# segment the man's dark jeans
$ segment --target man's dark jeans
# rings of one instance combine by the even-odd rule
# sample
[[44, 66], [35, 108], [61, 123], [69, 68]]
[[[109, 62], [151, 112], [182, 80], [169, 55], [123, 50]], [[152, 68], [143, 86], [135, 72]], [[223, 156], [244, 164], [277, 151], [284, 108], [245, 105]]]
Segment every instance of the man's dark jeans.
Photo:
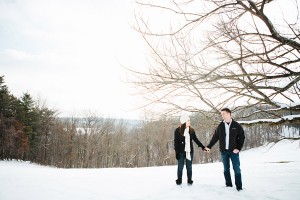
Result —
[[235, 176], [235, 184], [237, 189], [242, 189], [242, 180], [240, 166], [239, 154], [240, 153], [236, 154], [231, 151], [223, 151], [225, 152], [221, 152], [222, 161], [224, 168], [224, 175], [226, 183], [226, 186], [232, 186], [231, 176], [230, 171], [230, 160], [231, 160]]
[[186, 167], [188, 180], [192, 180], [192, 165], [193, 157], [193, 153], [191, 153], [191, 160], [186, 159], [186, 153], [179, 153], [180, 157], [178, 161], [178, 165], [177, 174], [178, 179], [182, 179], [183, 168], [184, 166], [184, 161], [186, 161]]

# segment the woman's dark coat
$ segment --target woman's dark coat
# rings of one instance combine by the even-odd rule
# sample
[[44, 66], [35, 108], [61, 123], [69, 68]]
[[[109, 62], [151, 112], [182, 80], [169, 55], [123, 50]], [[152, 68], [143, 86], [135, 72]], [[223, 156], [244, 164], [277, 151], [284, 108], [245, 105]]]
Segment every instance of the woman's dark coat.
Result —
[[[179, 127], [175, 130], [174, 135], [174, 147], [176, 154], [181, 153], [185, 153], [185, 138], [180, 132], [180, 127]], [[203, 149], [205, 148], [203, 144], [200, 142], [195, 133], [194, 129], [190, 128], [189, 130], [190, 136], [190, 143], [191, 153], [193, 153], [194, 152], [193, 143], [192, 141], [194, 141], [197, 145]]]

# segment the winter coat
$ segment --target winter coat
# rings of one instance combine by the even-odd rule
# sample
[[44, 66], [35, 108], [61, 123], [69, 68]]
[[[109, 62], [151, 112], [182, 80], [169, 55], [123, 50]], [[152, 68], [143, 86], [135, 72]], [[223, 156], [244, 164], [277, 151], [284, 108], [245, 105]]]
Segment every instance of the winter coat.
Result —
[[[233, 120], [232, 121], [229, 130], [229, 151], [233, 151], [235, 149], [241, 150], [243, 146], [245, 138], [244, 131], [241, 125], [237, 122]], [[226, 139], [225, 125], [223, 121], [217, 126], [217, 127], [211, 140], [208, 146], [206, 147], [211, 148], [218, 140], [219, 142], [219, 148], [221, 152], [225, 151], [225, 137]]]
[[[181, 135], [180, 131], [180, 127], [179, 127], [175, 130], [174, 135], [174, 147], [176, 154], [181, 153], [185, 153], [185, 136]], [[195, 152], [194, 151], [192, 139], [198, 146], [198, 147], [205, 148], [203, 144], [200, 142], [195, 133], [194, 129], [190, 128], [189, 130], [190, 136], [190, 143], [191, 153]]]

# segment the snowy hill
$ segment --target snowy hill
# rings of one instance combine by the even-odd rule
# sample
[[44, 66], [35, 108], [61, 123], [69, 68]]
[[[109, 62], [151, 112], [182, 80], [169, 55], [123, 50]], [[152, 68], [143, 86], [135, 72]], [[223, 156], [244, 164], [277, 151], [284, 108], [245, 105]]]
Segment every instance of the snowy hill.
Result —
[[191, 200], [199, 199], [212, 200], [251, 200], [255, 199], [260, 200], [268, 199], [285, 200], [293, 200], [300, 199], [300, 145], [299, 141], [293, 141], [284, 140], [276, 144], [270, 144], [262, 147], [241, 152], [240, 158], [244, 190], [239, 192], [233, 188], [224, 187], [223, 168], [221, 163], [199, 164], [193, 164], [193, 178], [194, 182], [193, 186], [186, 185], [186, 173], [184, 173], [184, 183], [182, 187], [175, 185], [176, 173], [176, 166], [137, 168], [85, 169], [60, 169], [30, 164], [26, 162], [8, 161], [0, 161], [0, 200], [7, 200], [110, 200], [114, 199], [123, 200], [174, 200], [178, 199]]

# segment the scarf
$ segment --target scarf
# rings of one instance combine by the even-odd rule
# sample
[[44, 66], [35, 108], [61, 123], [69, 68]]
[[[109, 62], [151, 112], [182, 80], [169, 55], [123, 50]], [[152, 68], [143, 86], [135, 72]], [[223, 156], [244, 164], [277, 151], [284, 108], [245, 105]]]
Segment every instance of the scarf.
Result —
[[190, 140], [189, 127], [187, 127], [184, 132], [185, 140], [185, 147], [186, 155], [186, 159], [191, 160], [191, 156], [190, 151], [191, 151], [190, 146]]

